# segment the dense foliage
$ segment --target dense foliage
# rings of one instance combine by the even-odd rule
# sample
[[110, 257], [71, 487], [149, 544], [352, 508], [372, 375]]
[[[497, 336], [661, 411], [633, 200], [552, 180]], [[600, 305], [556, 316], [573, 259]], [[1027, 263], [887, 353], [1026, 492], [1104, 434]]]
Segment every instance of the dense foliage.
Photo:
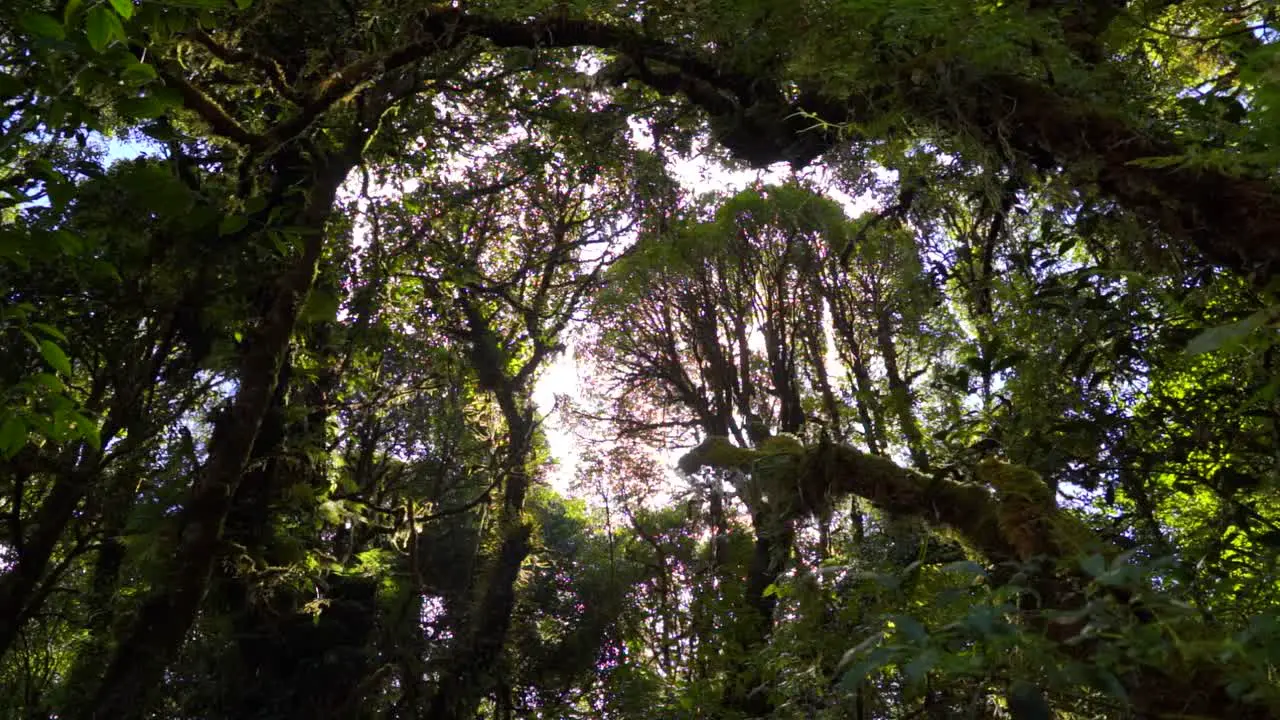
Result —
[[[31, 0], [0, 7], [0, 704], [2, 718], [1087, 718], [1268, 718], [1280, 714], [1280, 178], [1280, 14], [1269, 3], [1190, 0], [704, 0], [475, 0]], [[690, 185], [690, 167], [730, 180]]]

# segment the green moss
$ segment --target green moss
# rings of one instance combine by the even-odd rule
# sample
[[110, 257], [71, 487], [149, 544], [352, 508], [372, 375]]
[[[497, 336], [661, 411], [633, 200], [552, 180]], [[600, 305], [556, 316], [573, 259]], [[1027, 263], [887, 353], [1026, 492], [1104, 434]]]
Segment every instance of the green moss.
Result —
[[771, 464], [779, 458], [797, 458], [804, 454], [805, 448], [802, 442], [794, 435], [784, 433], [769, 438], [757, 449], [743, 448], [735, 445], [727, 438], [720, 436], [710, 436], [680, 459], [679, 466], [684, 472], [694, 472], [702, 467], [712, 467], [724, 469], [736, 469], [748, 472], [755, 470], [762, 462]]
[[798, 438], [789, 434], [780, 434], [767, 440], [757, 449], [744, 448], [734, 445], [728, 438], [711, 436], [681, 458], [678, 464], [682, 472], [691, 473], [703, 467], [740, 470], [751, 475], [751, 482], [744, 495], [749, 504], [765, 500], [786, 515], [802, 511], [805, 505], [801, 501], [802, 493], [799, 488], [802, 464], [806, 449]]
[[976, 468], [976, 477], [996, 490], [996, 509], [998, 525], [1006, 540], [1014, 546], [1023, 560], [1038, 555], [1046, 555], [1058, 560], [1070, 560], [1080, 553], [1100, 551], [1102, 545], [1087, 526], [1081, 520], [1057, 507], [1053, 492], [1034, 471], [1024, 467], [987, 459]]
[[1023, 466], [1007, 463], [992, 459], [987, 459], [978, 464], [975, 470], [975, 474], [978, 480], [993, 488], [1002, 502], [1008, 500], [1050, 507], [1054, 505], [1053, 491], [1047, 486], [1036, 472]]
[[789, 433], [781, 433], [765, 440], [761, 445], [758, 452], [762, 455], [791, 455], [798, 456], [804, 452], [805, 447], [798, 437]]
[[736, 446], [726, 437], [718, 436], [710, 436], [679, 459], [678, 466], [684, 473], [693, 473], [705, 466], [724, 469], [737, 469], [745, 472], [750, 470], [758, 455], [756, 451]]

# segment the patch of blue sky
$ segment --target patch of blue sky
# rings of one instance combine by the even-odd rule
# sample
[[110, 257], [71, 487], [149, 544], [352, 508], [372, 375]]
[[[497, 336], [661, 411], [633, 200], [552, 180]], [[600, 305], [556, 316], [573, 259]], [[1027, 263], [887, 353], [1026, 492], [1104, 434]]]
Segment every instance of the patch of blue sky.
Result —
[[127, 135], [108, 136], [94, 132], [90, 133], [89, 142], [95, 146], [102, 149], [104, 165], [109, 166], [121, 160], [130, 160], [145, 156], [155, 157], [163, 153], [164, 147], [158, 142], [138, 133], [131, 133]]

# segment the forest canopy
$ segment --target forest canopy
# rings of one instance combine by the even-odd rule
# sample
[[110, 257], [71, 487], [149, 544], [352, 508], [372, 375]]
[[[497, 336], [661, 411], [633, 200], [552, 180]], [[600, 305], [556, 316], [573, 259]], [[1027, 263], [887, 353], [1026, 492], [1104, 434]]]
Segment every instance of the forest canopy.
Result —
[[[0, 718], [160, 718], [686, 718], [1257, 718], [1280, 716], [1280, 11], [1270, 3], [1191, 0], [534, 0], [32, 0], [0, 6]], [[690, 167], [741, 181], [689, 183]]]

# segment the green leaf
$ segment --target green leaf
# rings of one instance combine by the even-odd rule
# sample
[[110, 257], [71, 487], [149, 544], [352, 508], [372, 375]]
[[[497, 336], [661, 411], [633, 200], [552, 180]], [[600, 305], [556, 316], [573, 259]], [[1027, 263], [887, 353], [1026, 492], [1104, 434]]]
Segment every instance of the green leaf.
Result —
[[11, 457], [26, 444], [28, 428], [23, 420], [15, 414], [9, 414], [0, 425], [0, 456]]
[[71, 25], [71, 21], [83, 6], [83, 0], [68, 0], [63, 10], [63, 23], [68, 26]]
[[56, 328], [46, 323], [38, 322], [33, 322], [31, 326], [58, 341], [62, 342], [66, 342], [67, 340], [66, 336]]
[[1273, 549], [1280, 548], [1280, 530], [1272, 530], [1254, 538], [1254, 541], [1261, 545], [1265, 545]]
[[167, 142], [177, 140], [181, 138], [180, 134], [167, 124], [161, 123], [151, 123], [141, 128], [142, 133], [149, 137], [163, 142]]
[[242, 215], [227, 215], [222, 220], [219, 226], [219, 235], [224, 236], [236, 233], [243, 229], [248, 224], [248, 218]]
[[52, 411], [50, 425], [47, 434], [48, 436], [58, 442], [64, 442], [79, 434], [74, 421], [66, 408], [57, 408]]
[[1237, 346], [1255, 330], [1267, 324], [1271, 319], [1274, 313], [1269, 309], [1264, 309], [1240, 321], [1206, 330], [1191, 341], [1188, 345], [1185, 352], [1190, 355], [1195, 355], [1212, 352]]
[[65, 28], [53, 17], [43, 13], [28, 12], [24, 14], [19, 21], [21, 27], [35, 37], [57, 40], [65, 39]]
[[289, 488], [288, 493], [289, 498], [301, 504], [308, 505], [315, 502], [315, 489], [308, 483], [303, 482], [301, 483], [296, 483]]
[[1123, 702], [1128, 702], [1128, 694], [1120, 680], [1113, 673], [1106, 669], [1100, 667], [1094, 669], [1094, 674], [1096, 678], [1096, 684], [1108, 694], [1113, 697]]
[[315, 290], [309, 295], [305, 306], [301, 314], [303, 319], [307, 321], [331, 321], [336, 318], [340, 305], [340, 298], [332, 292], [324, 290]]
[[93, 272], [99, 277], [111, 280], [117, 283], [123, 282], [115, 266], [101, 259], [96, 259], [91, 262], [90, 267]]
[[79, 236], [66, 230], [57, 230], [52, 237], [54, 243], [62, 253], [70, 255], [78, 254], [84, 251], [86, 246], [84, 240]]
[[126, 36], [118, 15], [101, 6], [91, 8], [86, 19], [86, 31], [90, 45], [95, 51], [102, 52], [114, 40], [125, 40]]
[[121, 17], [125, 19], [131, 18], [134, 12], [134, 7], [131, 0], [110, 0], [110, 4]]
[[31, 415], [28, 419], [28, 423], [35, 432], [42, 436], [51, 437], [55, 436], [55, 428], [48, 418], [38, 415]]
[[66, 388], [64, 384], [54, 375], [50, 373], [42, 372], [34, 374], [33, 379], [36, 383], [45, 387], [52, 392], [57, 393], [65, 392]]
[[929, 671], [935, 667], [940, 659], [939, 653], [933, 649], [926, 649], [907, 663], [903, 668], [903, 675], [909, 684], [919, 683], [925, 680]]
[[1184, 155], [1172, 155], [1170, 156], [1153, 156], [1131, 160], [1128, 164], [1138, 167], [1156, 169], [1161, 169], [1179, 166], [1187, 162], [1188, 157]]
[[71, 424], [75, 433], [96, 450], [101, 450], [101, 440], [99, 428], [97, 422], [81, 413], [71, 413]]
[[1012, 368], [1027, 358], [1026, 353], [1016, 352], [1015, 353], [1002, 357], [993, 364], [992, 369], [992, 373], [998, 373]]
[[138, 86], [154, 80], [158, 77], [156, 70], [150, 65], [139, 62], [128, 65], [121, 73], [121, 79], [132, 85]]
[[995, 636], [1004, 630], [1003, 615], [999, 609], [985, 605], [975, 605], [961, 621], [961, 625], [975, 636], [979, 638], [985, 638]]
[[845, 667], [854, 660], [870, 651], [883, 641], [883, 633], [874, 633], [861, 641], [859, 644], [845, 652], [837, 667], [837, 671]]
[[328, 523], [334, 525], [339, 524], [342, 520], [342, 507], [339, 502], [331, 500], [325, 500], [318, 508], [318, 514]]
[[76, 187], [73, 183], [59, 180], [50, 179], [46, 181], [45, 189], [51, 204], [55, 208], [61, 208], [66, 206], [76, 195]]
[[65, 376], [71, 376], [71, 365], [67, 356], [61, 348], [50, 340], [42, 340], [40, 343], [40, 351], [42, 356], [49, 365], [57, 372]]
[[1080, 559], [1080, 565], [1082, 570], [1091, 577], [1096, 578], [1104, 574], [1107, 571], [1106, 560], [1101, 554], [1094, 554]]
[[253, 0], [235, 0], [237, 8], [241, 10], [246, 10], [252, 6]]
[[851, 665], [841, 678], [840, 685], [844, 690], [853, 690], [874, 671], [881, 669], [886, 663], [894, 659], [896, 654], [894, 650], [884, 647], [877, 647], [869, 653], [868, 657], [858, 663]]
[[122, 100], [117, 104], [117, 109], [128, 117], [136, 119], [150, 119], [162, 116], [165, 112], [166, 108], [164, 104], [158, 101], [153, 97], [130, 98]]
[[244, 210], [246, 214], [255, 214], [265, 209], [268, 203], [268, 199], [264, 196], [260, 195], [255, 195], [246, 200], [244, 204]]
[[909, 616], [903, 615], [895, 615], [892, 619], [898, 635], [911, 642], [918, 642], [927, 638], [928, 634], [926, 629], [920, 622]]
[[1054, 716], [1041, 691], [1033, 685], [1024, 681], [1019, 681], [1014, 683], [1008, 696], [1010, 715], [1018, 720], [1051, 720]]
[[119, 182], [127, 188], [134, 204], [159, 214], [168, 215], [186, 213], [192, 206], [193, 200], [190, 190], [174, 173], [167, 169], [153, 166], [145, 166], [121, 176]]
[[969, 560], [963, 560], [950, 563], [941, 567], [941, 571], [950, 572], [976, 577], [986, 577], [986, 569], [976, 562]]

